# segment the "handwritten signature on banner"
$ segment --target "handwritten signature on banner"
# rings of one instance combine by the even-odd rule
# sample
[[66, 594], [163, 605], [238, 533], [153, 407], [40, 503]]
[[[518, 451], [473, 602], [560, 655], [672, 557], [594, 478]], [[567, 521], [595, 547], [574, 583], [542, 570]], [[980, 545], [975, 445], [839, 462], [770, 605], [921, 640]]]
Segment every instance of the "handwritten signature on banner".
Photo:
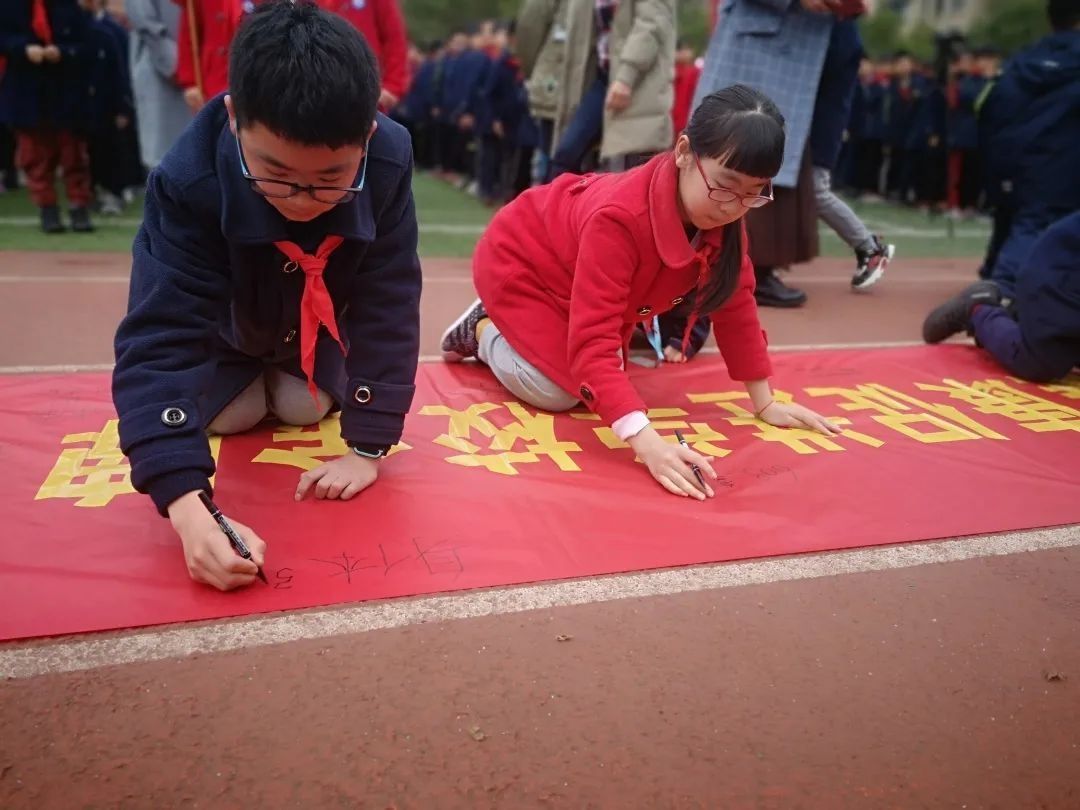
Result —
[[[989, 440], [1008, 441], [1010, 437], [1001, 431], [1011, 424], [1037, 434], [1080, 430], [1080, 410], [1019, 387], [1023, 386], [1071, 400], [1080, 400], [1080, 379], [1059, 385], [1033, 386], [1011, 379], [987, 379], [967, 383], [945, 378], [938, 383], [915, 383], [918, 393], [906, 393], [874, 382], [848, 387], [812, 387], [803, 389], [808, 404], [845, 429], [839, 437], [829, 437], [802, 429], [782, 429], [764, 423], [753, 417], [746, 392], [687, 393], [689, 403], [715, 406], [715, 415], [703, 419], [675, 406], [649, 410], [653, 426], [671, 443], [676, 442], [675, 431], [680, 429], [691, 447], [705, 455], [723, 459], [733, 453], [728, 433], [746, 431], [759, 440], [781, 445], [798, 455], [845, 451], [854, 444], [877, 449], [900, 437], [926, 444]], [[480, 402], [459, 410], [440, 404], [422, 406], [414, 420], [446, 419], [444, 430], [431, 441], [448, 451], [443, 460], [453, 465], [483, 469], [496, 475], [515, 476], [537, 464], [552, 465], [562, 472], [580, 472], [584, 449], [579, 442], [560, 439], [556, 429], [568, 419], [586, 422], [599, 421], [597, 415], [579, 412], [557, 417], [514, 402]], [[72, 499], [78, 507], [105, 507], [116, 497], [133, 493], [128, 462], [120, 450], [116, 420], [109, 420], [100, 431], [67, 435], [61, 440], [64, 448], [36, 495], [36, 499]], [[337, 415], [311, 427], [283, 427], [271, 434], [272, 447], [263, 448], [251, 461], [255, 463], [283, 465], [309, 470], [346, 452]], [[597, 426], [591, 430], [599, 446], [615, 451], [630, 450], [607, 426]], [[776, 391], [778, 401], [795, 401], [790, 393]], [[220, 438], [211, 441], [215, 462], [220, 450]], [[859, 431], [853, 429], [850, 414], [861, 416]], [[997, 417], [992, 428], [976, 415]], [[391, 453], [405, 452], [413, 448], [402, 442]]]
[[453, 580], [466, 571], [459, 548], [446, 540], [433, 543], [419, 538], [413, 538], [407, 541], [384, 541], [358, 555], [345, 550], [336, 556], [322, 558], [309, 558], [310, 570], [299, 571], [294, 567], [285, 567], [272, 571], [269, 584], [276, 590], [291, 590], [299, 579], [314, 576], [336, 581], [345, 586], [352, 586], [354, 578], [376, 575], [390, 576], [393, 571], [401, 572], [403, 567], [412, 569], [411, 573], [435, 577], [448, 577]]

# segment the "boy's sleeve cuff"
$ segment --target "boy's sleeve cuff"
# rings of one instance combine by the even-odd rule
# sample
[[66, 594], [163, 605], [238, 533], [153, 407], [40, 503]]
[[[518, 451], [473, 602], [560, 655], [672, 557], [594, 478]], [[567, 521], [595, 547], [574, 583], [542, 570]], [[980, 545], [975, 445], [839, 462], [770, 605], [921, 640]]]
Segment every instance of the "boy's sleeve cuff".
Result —
[[146, 491], [157, 508], [160, 515], [164, 517], [168, 516], [167, 509], [175, 500], [192, 491], [203, 490], [212, 495], [212, 488], [206, 475], [197, 470], [181, 470], [163, 476], [154, 481], [146, 487]]

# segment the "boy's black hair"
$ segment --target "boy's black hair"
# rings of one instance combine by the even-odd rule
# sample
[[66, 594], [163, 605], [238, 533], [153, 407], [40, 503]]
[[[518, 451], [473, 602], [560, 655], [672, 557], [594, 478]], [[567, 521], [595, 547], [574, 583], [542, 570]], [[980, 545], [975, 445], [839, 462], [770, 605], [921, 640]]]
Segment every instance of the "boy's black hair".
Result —
[[258, 7], [242, 24], [232, 44], [229, 67], [230, 94], [239, 127], [261, 124], [281, 138], [308, 146], [327, 146], [333, 149], [366, 143], [374, 120], [382, 83], [375, 57], [362, 35], [346, 19], [319, 9], [309, 0], [274, 0]]
[[[700, 157], [722, 159], [726, 168], [757, 178], [773, 178], [779, 171], [783, 162], [785, 143], [784, 118], [773, 101], [763, 93], [745, 85], [733, 85], [714, 92], [705, 97], [692, 115], [686, 130], [691, 149]], [[738, 220], [724, 227], [721, 253], [706, 282], [692, 305], [693, 311], [705, 314], [719, 308], [733, 292], [738, 281], [743, 256], [742, 221]]]
[[1048, 0], [1047, 12], [1051, 27], [1055, 32], [1071, 30], [1080, 25], [1080, 0]]

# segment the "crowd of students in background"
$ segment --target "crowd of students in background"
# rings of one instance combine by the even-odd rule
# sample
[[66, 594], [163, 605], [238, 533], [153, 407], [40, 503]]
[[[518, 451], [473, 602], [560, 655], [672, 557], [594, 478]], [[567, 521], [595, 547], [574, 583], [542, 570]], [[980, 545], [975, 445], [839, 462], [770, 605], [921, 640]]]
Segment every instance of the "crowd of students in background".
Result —
[[1000, 69], [1000, 57], [994, 50], [958, 52], [950, 62], [943, 82], [935, 75], [932, 66], [921, 64], [905, 51], [885, 60], [863, 60], [845, 141], [834, 180], [837, 186], [863, 196], [887, 198], [899, 202], [966, 215], [975, 214], [985, 203], [976, 109], [986, 89]]
[[[552, 130], [531, 114], [529, 83], [517, 51], [515, 21], [487, 21], [451, 33], [445, 41], [434, 41], [423, 47], [410, 45], [409, 64], [412, 78], [409, 92], [391, 111], [392, 117], [407, 128], [413, 135], [416, 166], [470, 191], [491, 207], [503, 204], [527, 188], [549, 178]], [[671, 111], [674, 132], [682, 132], [689, 118], [693, 96], [701, 68], [693, 49], [680, 42], [677, 49], [674, 83], [675, 102]], [[597, 154], [589, 154], [581, 169], [596, 168]]]

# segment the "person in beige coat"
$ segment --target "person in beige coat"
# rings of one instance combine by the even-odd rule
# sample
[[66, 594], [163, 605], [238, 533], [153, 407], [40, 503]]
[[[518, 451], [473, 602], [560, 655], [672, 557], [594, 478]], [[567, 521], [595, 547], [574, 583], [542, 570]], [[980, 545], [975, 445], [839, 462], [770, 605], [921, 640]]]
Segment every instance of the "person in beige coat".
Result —
[[545, 89], [555, 102], [549, 105], [555, 147], [547, 179], [569, 172], [581, 171], [588, 153], [600, 142], [600, 157], [610, 169], [628, 168], [669, 147], [673, 139], [670, 111], [673, 103], [673, 80], [676, 33], [674, 0], [526, 0], [518, 25], [522, 61], [530, 80], [530, 95]]

